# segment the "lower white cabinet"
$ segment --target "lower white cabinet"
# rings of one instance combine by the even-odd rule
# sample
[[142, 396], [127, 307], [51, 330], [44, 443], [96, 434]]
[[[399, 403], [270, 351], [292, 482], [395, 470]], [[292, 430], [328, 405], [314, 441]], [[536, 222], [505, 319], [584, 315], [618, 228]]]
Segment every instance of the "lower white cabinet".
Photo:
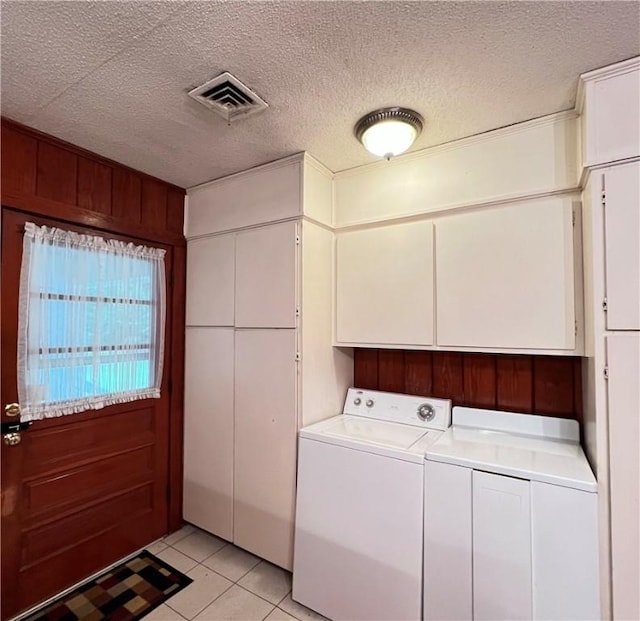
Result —
[[582, 621], [600, 618], [598, 562], [597, 494], [554, 485], [482, 472], [459, 466], [427, 461], [425, 477], [424, 598], [424, 621], [435, 621], [473, 619], [513, 621], [523, 619], [567, 620]]
[[184, 441], [184, 466], [183, 515], [185, 520], [228, 540], [233, 540], [233, 459], [234, 413], [233, 375], [234, 371], [234, 328], [186, 327], [185, 369], [185, 404]]
[[295, 505], [296, 444], [297, 430], [297, 398], [296, 331], [287, 329], [250, 329], [236, 331], [235, 367], [234, 518], [234, 543], [281, 567], [291, 568], [293, 551], [293, 524]]
[[640, 332], [608, 334], [606, 341], [609, 375], [607, 384], [609, 417], [610, 486], [612, 581], [613, 619], [640, 619], [640, 430]]
[[513, 620], [532, 619], [531, 531], [530, 482], [474, 470], [472, 479], [473, 551], [473, 618], [480, 621]]

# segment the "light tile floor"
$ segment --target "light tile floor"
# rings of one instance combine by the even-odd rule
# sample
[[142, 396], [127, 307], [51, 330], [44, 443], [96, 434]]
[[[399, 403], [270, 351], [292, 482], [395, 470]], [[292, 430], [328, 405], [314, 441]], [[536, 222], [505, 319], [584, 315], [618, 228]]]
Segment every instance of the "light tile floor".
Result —
[[149, 546], [147, 550], [193, 579], [191, 584], [145, 617], [145, 621], [232, 621], [321, 621], [325, 618], [292, 600], [291, 595], [291, 574], [227, 542], [187, 524], [180, 530]]

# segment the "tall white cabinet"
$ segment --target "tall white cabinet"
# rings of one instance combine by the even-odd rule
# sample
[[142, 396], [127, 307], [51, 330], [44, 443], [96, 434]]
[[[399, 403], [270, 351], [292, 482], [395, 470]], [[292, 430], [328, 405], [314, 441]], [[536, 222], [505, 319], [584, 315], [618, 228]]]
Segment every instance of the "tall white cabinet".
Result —
[[597, 470], [600, 503], [599, 512], [601, 551], [601, 574], [607, 578], [602, 583], [603, 617], [623, 620], [640, 618], [640, 443], [640, 138], [638, 111], [640, 107], [640, 58], [636, 58], [583, 75], [578, 105], [582, 112], [582, 151], [584, 171], [584, 244], [586, 339], [586, 363], [584, 369], [585, 435], [587, 451]]
[[352, 376], [351, 352], [332, 347], [332, 308], [334, 240], [331, 227], [332, 201], [331, 174], [307, 155], [300, 155], [194, 188], [188, 192], [187, 259], [187, 326], [185, 416], [184, 519], [282, 567], [292, 569], [297, 432], [300, 427], [339, 413]]

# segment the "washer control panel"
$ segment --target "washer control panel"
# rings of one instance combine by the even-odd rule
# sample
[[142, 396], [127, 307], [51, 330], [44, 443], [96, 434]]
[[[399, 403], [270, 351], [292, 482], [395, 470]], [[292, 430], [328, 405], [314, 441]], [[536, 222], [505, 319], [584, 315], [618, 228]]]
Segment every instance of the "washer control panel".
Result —
[[451, 425], [451, 400], [369, 390], [349, 388], [343, 410], [344, 414], [360, 416], [427, 428], [444, 430]]

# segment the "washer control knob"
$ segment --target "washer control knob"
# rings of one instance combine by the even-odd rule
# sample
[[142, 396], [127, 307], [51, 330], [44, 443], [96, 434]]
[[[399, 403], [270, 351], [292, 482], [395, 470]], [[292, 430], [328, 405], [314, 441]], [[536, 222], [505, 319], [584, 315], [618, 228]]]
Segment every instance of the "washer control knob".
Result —
[[366, 406], [370, 408], [371, 407], [374, 405], [374, 401], [371, 399], [370, 399], [366, 401]]
[[417, 414], [418, 418], [423, 421], [431, 421], [435, 416], [435, 408], [431, 404], [427, 403], [423, 403], [418, 407]]
[[354, 405], [359, 406], [361, 403], [361, 398], [358, 397], [354, 399]]

